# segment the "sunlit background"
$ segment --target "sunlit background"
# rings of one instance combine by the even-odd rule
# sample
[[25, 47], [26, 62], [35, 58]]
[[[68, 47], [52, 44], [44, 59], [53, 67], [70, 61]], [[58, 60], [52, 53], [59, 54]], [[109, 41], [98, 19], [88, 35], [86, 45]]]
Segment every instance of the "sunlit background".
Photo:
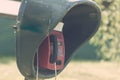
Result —
[[[102, 16], [101, 25], [97, 33], [90, 41], [85, 43], [76, 53], [73, 58], [71, 62], [66, 68], [60, 75], [57, 76], [58, 80], [120, 80], [120, 35], [119, 36], [120, 32], [120, 0], [95, 0], [100, 7], [102, 12]], [[0, 80], [23, 80], [23, 77], [18, 70], [17, 67], [15, 60], [16, 60], [15, 55], [16, 57], [15, 50], [15, 35], [13, 27], [14, 24], [15, 26], [16, 21], [16, 17], [18, 13], [19, 6], [21, 2], [21, 0], [0, 0], [0, 77], [1, 75]], [[53, 79], [47, 79], [50, 80], [55, 80]]]

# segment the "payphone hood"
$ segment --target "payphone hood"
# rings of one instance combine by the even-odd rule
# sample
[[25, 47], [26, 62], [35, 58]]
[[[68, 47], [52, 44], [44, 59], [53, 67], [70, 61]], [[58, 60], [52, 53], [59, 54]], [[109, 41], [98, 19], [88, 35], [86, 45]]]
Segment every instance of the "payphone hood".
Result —
[[[100, 24], [101, 17], [101, 13], [100, 9], [96, 3], [90, 0], [23, 0], [23, 1], [20, 8], [18, 17], [17, 21], [16, 38], [16, 50], [17, 64], [20, 71], [25, 77], [31, 78], [35, 78], [36, 76], [36, 70], [34, 65], [34, 61], [35, 55], [37, 51], [39, 46], [42, 42], [49, 34], [55, 27], [59, 22], [62, 22], [64, 24], [62, 30], [64, 38], [65, 44], [65, 64], [64, 68], [70, 62], [71, 58], [75, 52], [84, 42], [89, 40], [96, 32]], [[42, 78], [50, 78], [55, 76], [54, 71], [45, 71], [39, 70], [39, 77]], [[59, 73], [63, 70], [58, 70], [58, 74]]]

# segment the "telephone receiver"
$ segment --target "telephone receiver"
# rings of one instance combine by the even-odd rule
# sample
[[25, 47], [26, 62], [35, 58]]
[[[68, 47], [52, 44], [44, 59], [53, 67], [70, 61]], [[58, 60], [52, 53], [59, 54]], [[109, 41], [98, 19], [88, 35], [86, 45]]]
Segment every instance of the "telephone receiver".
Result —
[[49, 50], [51, 50], [50, 59], [50, 63], [56, 63], [58, 54], [58, 46], [57, 42], [58, 44], [57, 37], [54, 35], [50, 35], [50, 45], [51, 49]]

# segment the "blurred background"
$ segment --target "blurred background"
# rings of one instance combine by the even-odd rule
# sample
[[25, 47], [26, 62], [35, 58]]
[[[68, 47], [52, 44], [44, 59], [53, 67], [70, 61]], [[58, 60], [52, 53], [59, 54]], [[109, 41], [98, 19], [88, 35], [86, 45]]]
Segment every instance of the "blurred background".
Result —
[[[119, 6], [120, 0], [95, 0], [100, 7], [102, 12], [102, 16], [101, 25], [97, 33], [90, 41], [85, 43], [76, 53], [73, 58], [71, 63], [68, 66], [58, 77], [58, 78], [66, 80], [81, 80], [79, 79], [88, 80], [120, 80], [119, 73], [120, 75], [120, 68], [119, 64], [120, 60], [120, 34], [120, 4]], [[15, 36], [14, 31], [12, 27], [15, 25], [16, 21], [16, 16], [18, 15], [12, 14], [5, 14], [1, 12], [1, 11], [5, 8], [0, 6], [0, 28], [0, 74], [2, 77], [3, 78], [0, 77], [1, 80], [7, 80], [9, 75], [9, 80], [15, 80], [20, 79], [18, 80], [23, 80], [23, 78], [22, 76], [17, 69], [17, 66], [15, 62], [16, 58], [15, 60]], [[6, 2], [3, 4], [5, 4], [9, 2], [11, 3], [12, 2], [17, 5], [20, 5], [21, 1], [22, 0], [0, 0], [0, 5], [4, 3], [1, 2]], [[72, 71], [69, 69], [72, 68]]]

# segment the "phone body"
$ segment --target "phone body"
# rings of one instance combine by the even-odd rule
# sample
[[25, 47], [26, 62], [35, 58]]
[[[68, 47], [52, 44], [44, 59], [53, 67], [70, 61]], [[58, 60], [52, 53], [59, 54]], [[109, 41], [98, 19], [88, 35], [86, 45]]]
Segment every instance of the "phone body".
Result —
[[40, 68], [48, 69], [51, 70], [55, 70], [55, 62], [56, 64], [56, 69], [58, 70], [63, 69], [64, 65], [65, 55], [65, 49], [64, 38], [62, 32], [53, 30], [45, 39], [39, 47], [38, 51], [38, 55], [39, 57], [38, 56], [39, 60], [38, 58], [39, 63], [40, 64], [38, 64]]

